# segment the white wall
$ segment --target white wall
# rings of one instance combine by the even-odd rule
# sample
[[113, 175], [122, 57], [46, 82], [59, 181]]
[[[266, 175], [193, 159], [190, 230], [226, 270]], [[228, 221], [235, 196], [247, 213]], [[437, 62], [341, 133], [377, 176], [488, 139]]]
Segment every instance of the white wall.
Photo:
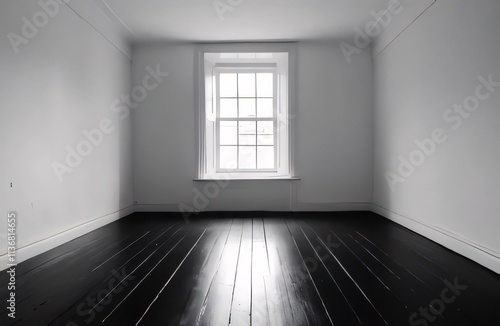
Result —
[[[374, 80], [376, 99], [374, 145], [374, 202], [377, 206], [376, 211], [500, 273], [500, 222], [497, 205], [500, 198], [500, 175], [499, 171], [500, 149], [498, 142], [500, 135], [500, 87], [496, 86], [488, 99], [480, 100], [478, 109], [473, 112], [466, 112], [459, 127], [457, 114], [444, 118], [443, 114], [467, 98], [473, 103], [479, 76], [487, 77], [491, 74], [494, 81], [500, 82], [500, 23], [498, 16], [500, 6], [497, 0], [438, 0], [374, 59]], [[384, 175], [387, 171], [398, 175], [399, 155], [408, 160], [412, 152], [418, 148], [414, 141], [429, 138], [436, 128], [441, 128], [447, 138], [437, 146], [430, 156], [425, 155], [422, 163], [415, 160], [419, 154], [414, 153], [414, 162], [420, 164], [411, 175], [403, 175], [404, 182], [395, 181], [393, 192]], [[483, 87], [479, 96], [486, 96], [487, 90]]]
[[[367, 207], [356, 204], [371, 202], [372, 175], [371, 124], [371, 60], [370, 51], [366, 51], [348, 64], [337, 43], [308, 42], [298, 44], [297, 104], [295, 119], [295, 169], [300, 181], [233, 181], [225, 188], [216, 190], [217, 194], [206, 203], [201, 202], [199, 206], [207, 210], [312, 210], [358, 209]], [[180, 204], [194, 208], [195, 188], [203, 193], [206, 182], [192, 182], [197, 176], [195, 137], [195, 45], [191, 44], [138, 45], [133, 52], [133, 85], [142, 84], [146, 66], [159, 67], [170, 74], [158, 88], [148, 93], [146, 97], [133, 112], [134, 199], [140, 210], [168, 210], [177, 211]]]
[[[18, 216], [18, 260], [21, 261], [96, 228], [127, 213], [124, 209], [132, 205], [131, 137], [129, 120], [121, 121], [109, 108], [114, 99], [129, 92], [130, 78], [130, 60], [121, 52], [65, 5], [60, 6], [53, 16], [40, 14], [43, 10], [36, 1], [3, 1], [0, 7], [0, 107], [2, 115], [0, 122], [0, 144], [1, 234], [0, 255], [1, 267], [5, 267], [7, 213], [14, 210]], [[98, 128], [101, 121], [106, 118], [110, 119], [114, 131], [103, 136], [101, 143], [93, 147], [91, 151], [73, 171], [63, 174], [61, 183], [51, 165], [55, 161], [65, 165], [66, 145], [76, 149], [78, 143], [86, 139], [81, 130]], [[40, 19], [37, 33], [22, 35], [23, 17], [32, 22], [34, 15]], [[26, 38], [27, 43], [20, 44], [17, 55], [7, 36], [11, 32]]]

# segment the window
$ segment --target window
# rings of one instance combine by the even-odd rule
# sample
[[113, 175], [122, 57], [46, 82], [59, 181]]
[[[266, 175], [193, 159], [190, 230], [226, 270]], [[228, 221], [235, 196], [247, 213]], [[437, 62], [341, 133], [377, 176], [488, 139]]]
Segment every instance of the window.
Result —
[[275, 87], [276, 83], [276, 69], [234, 68], [227, 68], [217, 68], [216, 73], [216, 132], [215, 136], [217, 145], [216, 150], [217, 171], [244, 172], [276, 171], [277, 144], [275, 131], [277, 124], [277, 103]]
[[199, 179], [252, 179], [291, 178], [290, 142], [289, 73], [289, 52], [262, 52], [256, 53], [246, 52], [242, 53], [226, 52], [200, 52], [200, 59], [203, 73], [200, 100], [199, 121], [199, 157]]

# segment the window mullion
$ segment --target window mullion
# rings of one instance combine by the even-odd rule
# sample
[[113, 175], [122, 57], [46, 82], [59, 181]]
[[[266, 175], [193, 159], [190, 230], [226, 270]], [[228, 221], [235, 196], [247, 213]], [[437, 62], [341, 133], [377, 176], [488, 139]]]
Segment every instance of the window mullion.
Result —
[[216, 154], [215, 152], [216, 160], [216, 170], [221, 168], [220, 163], [220, 119], [219, 121], [220, 115], [220, 72], [217, 71], [216, 76], [216, 99], [215, 126], [215, 137], [216, 141], [215, 148]]
[[237, 73], [236, 76], [236, 90], [237, 110], [237, 116], [236, 114], [237, 120], [237, 132], [236, 136], [237, 144], [236, 166], [236, 167], [238, 170], [240, 169], [239, 164], [239, 154], [240, 150], [239, 137], [239, 124], [240, 126], [239, 119], [240, 116], [239, 111], [239, 73]]
[[[256, 119], [255, 124], [255, 168], [258, 169], [258, 129], [257, 131], [258, 123]], [[255, 117], [258, 118], [257, 103], [258, 94], [257, 93], [258, 88], [257, 85], [257, 75], [258, 74], [254, 73], [254, 79], [255, 99]]]
[[280, 128], [279, 121], [279, 117], [281, 117], [281, 101], [277, 99], [280, 94], [278, 90], [279, 90], [278, 79], [278, 75], [276, 71], [273, 74], [273, 96], [274, 94], [273, 103], [273, 110], [275, 110], [274, 118], [275, 118], [273, 125], [275, 125], [273, 138], [275, 147], [274, 148], [274, 166], [277, 170], [280, 164], [281, 155], [278, 154], [281, 143], [279, 133], [280, 133], [279, 128]]

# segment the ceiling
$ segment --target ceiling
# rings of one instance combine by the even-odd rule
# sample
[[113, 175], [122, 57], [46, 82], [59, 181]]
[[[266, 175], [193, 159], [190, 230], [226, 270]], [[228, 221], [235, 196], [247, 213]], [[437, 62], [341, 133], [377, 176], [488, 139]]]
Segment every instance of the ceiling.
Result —
[[[389, 0], [95, 0], [99, 7], [105, 8], [106, 14], [113, 20], [120, 22], [124, 31], [132, 42], [165, 40], [174, 41], [197, 41], [201, 42], [220, 41], [259, 41], [329, 39], [337, 38], [352, 34], [354, 25], [363, 27], [366, 22], [374, 19], [369, 12], [387, 9]], [[214, 8], [217, 4], [219, 9]]]

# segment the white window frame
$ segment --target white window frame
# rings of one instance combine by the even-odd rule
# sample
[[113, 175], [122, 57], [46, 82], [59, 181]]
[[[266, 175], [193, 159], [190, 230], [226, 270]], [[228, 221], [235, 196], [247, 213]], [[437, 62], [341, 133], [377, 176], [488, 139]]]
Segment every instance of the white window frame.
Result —
[[[197, 52], [197, 76], [198, 114], [196, 115], [198, 148], [198, 168], [196, 180], [241, 179], [294, 179], [292, 158], [293, 140], [292, 128], [294, 116], [293, 112], [294, 76], [294, 65], [295, 57], [292, 44], [280, 44], [276, 46], [251, 44], [243, 45], [208, 45], [200, 46]], [[245, 69], [252, 72], [267, 71], [275, 70], [274, 79], [274, 108], [276, 115], [272, 118], [250, 118], [246, 120], [274, 119], [275, 168], [265, 170], [261, 169], [239, 170], [220, 168], [218, 160], [219, 141], [217, 136], [218, 124], [222, 121], [219, 115], [219, 94], [217, 77], [221, 71], [243, 72]], [[245, 120], [245, 118], [229, 118], [225, 120]], [[253, 60], [252, 58], [260, 57], [259, 59]], [[244, 57], [241, 60], [235, 57]]]
[[[216, 173], [249, 173], [278, 172], [278, 153], [279, 149], [278, 134], [278, 116], [279, 112], [278, 103], [278, 97], [277, 72], [276, 65], [268, 65], [232, 64], [222, 64], [215, 66], [216, 102], [216, 126], [215, 130], [216, 146], [215, 150], [216, 154]], [[220, 121], [236, 121], [238, 130], [240, 121], [273, 121], [273, 131], [274, 163], [274, 167], [270, 169], [259, 169], [256, 162], [256, 169], [244, 169], [237, 167], [234, 169], [228, 169], [220, 166], [220, 136]], [[219, 78], [221, 73], [273, 73], [273, 117], [269, 117], [263, 118], [259, 117], [247, 118], [238, 117], [234, 118], [220, 118], [220, 86]], [[244, 145], [239, 145], [239, 130], [237, 133], [237, 158], [239, 154], [239, 148]], [[260, 146], [256, 139], [256, 145], [248, 145], [251, 146]], [[246, 97], [240, 97], [238, 93], [236, 99]], [[259, 98], [256, 93], [255, 100]], [[259, 137], [256, 130], [256, 138]], [[257, 162], [257, 153], [255, 158]]]

